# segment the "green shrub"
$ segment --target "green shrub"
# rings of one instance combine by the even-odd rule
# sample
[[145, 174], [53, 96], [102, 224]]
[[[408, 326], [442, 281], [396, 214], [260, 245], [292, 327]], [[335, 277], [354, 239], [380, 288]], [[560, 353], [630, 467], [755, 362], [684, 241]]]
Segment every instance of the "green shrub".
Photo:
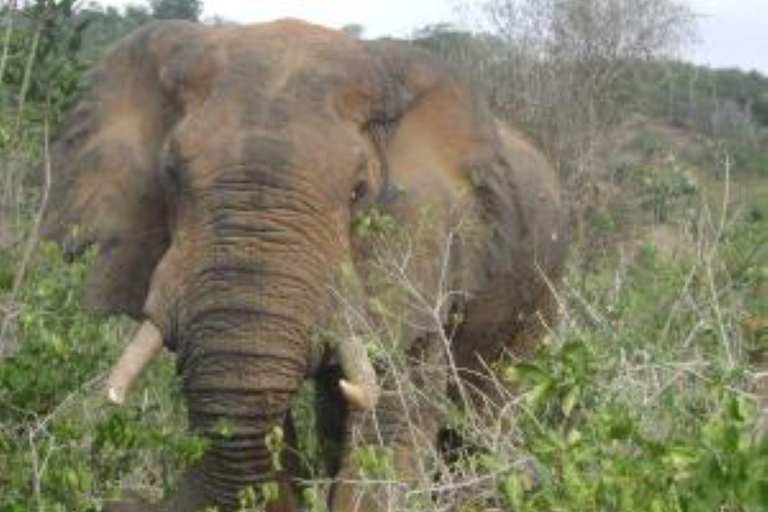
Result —
[[[101, 499], [117, 493], [120, 486], [130, 482], [158, 490], [170, 487], [180, 468], [202, 454], [203, 442], [188, 436], [182, 426], [182, 405], [172, 381], [172, 364], [166, 359], [154, 366], [143, 381], [146, 387], [136, 390], [127, 407], [119, 408], [107, 404], [101, 389], [104, 373], [116, 359], [130, 328], [124, 321], [92, 319], [80, 310], [79, 299], [88, 260], [64, 265], [60, 249], [44, 243], [29, 264], [26, 277], [13, 302], [14, 327], [8, 336], [15, 341], [0, 365], [0, 472], [0, 510], [12, 512], [34, 510], [71, 512], [95, 510]], [[9, 255], [3, 254], [4, 272], [11, 273]]]

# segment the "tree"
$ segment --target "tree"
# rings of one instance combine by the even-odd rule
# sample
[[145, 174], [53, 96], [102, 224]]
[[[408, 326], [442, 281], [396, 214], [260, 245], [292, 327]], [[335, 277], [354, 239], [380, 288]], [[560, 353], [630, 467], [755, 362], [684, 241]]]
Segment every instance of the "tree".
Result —
[[150, 0], [150, 4], [152, 11], [152, 16], [157, 19], [180, 19], [198, 21], [203, 8], [203, 4], [202, 0]]
[[90, 21], [83, 35], [83, 42], [81, 50], [81, 56], [85, 62], [93, 62], [101, 55], [105, 47], [144, 24], [152, 20], [152, 16], [147, 8], [143, 6], [127, 5], [122, 12], [113, 6], [105, 7], [95, 3], [91, 3], [80, 11], [80, 16]]
[[341, 29], [341, 31], [357, 39], [361, 39], [365, 31], [365, 27], [363, 25], [355, 23], [344, 25]]
[[508, 74], [506, 81], [511, 89], [507, 107], [512, 109], [514, 115], [528, 121], [562, 160], [579, 164], [591, 151], [596, 139], [631, 112], [631, 108], [645, 79], [641, 74], [648, 68], [645, 64], [670, 56], [693, 36], [693, 13], [683, 0], [491, 0], [485, 5], [488, 19], [495, 32], [508, 43]]

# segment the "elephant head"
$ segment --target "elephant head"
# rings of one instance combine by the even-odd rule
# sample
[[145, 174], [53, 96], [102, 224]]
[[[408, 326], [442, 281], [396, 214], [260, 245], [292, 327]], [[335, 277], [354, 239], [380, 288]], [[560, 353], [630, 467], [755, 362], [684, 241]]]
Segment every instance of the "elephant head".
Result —
[[[411, 47], [388, 42], [364, 42], [322, 28], [291, 20], [259, 25], [210, 27], [183, 22], [155, 22], [126, 37], [107, 53], [93, 74], [89, 90], [71, 114], [52, 150], [54, 177], [44, 231], [74, 257], [91, 244], [99, 246], [83, 302], [92, 310], [108, 314], [127, 314], [145, 323], [124, 360], [146, 360], [160, 342], [175, 353], [192, 429], [212, 438], [210, 448], [190, 471], [168, 510], [190, 511], [211, 504], [230, 510], [245, 486], [274, 477], [264, 435], [284, 421], [296, 391], [306, 377], [322, 372], [329, 351], [335, 354], [349, 383], [343, 384], [349, 398], [369, 407], [375, 406], [375, 375], [361, 345], [343, 342], [330, 349], [318, 342], [312, 331], [334, 316], [334, 300], [329, 290], [341, 267], [366, 258], [365, 244], [355, 240], [351, 224], [357, 216], [373, 208], [383, 209], [405, 227], [427, 206], [444, 226], [457, 210], [471, 211], [481, 225], [478, 241], [443, 268], [432, 258], [414, 258], [425, 282], [449, 275], [466, 293], [462, 305], [469, 314], [453, 347], [459, 365], [471, 370], [479, 360], [494, 359], [526, 335], [548, 299], [547, 279], [559, 276], [564, 238], [560, 197], [551, 167], [520, 135], [497, 126], [484, 103], [440, 62]], [[352, 300], [365, 303], [365, 276], [354, 272]], [[220, 436], [221, 421], [229, 423], [232, 435]]]

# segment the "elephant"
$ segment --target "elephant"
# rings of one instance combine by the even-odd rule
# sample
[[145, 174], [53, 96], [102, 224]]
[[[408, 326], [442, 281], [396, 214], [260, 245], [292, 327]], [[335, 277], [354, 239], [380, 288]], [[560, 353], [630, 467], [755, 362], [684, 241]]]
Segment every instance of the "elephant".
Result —
[[[77, 258], [90, 246], [98, 247], [82, 297], [85, 308], [100, 315], [128, 315], [142, 324], [110, 378], [110, 398], [119, 403], [140, 370], [161, 346], [174, 352], [191, 429], [211, 440], [203, 456], [184, 473], [176, 493], [159, 505], [122, 503], [113, 509], [189, 512], [211, 506], [234, 511], [242, 489], [260, 482], [279, 481], [280, 495], [271, 510], [296, 509], [288, 471], [275, 471], [264, 436], [286, 422], [298, 389], [309, 378], [317, 382], [321, 434], [342, 440], [342, 452], [332, 465], [339, 480], [329, 496], [331, 510], [374, 510], [378, 506], [343, 478], [353, 474], [348, 430], [355, 425], [363, 442], [384, 442], [393, 449], [395, 471], [411, 471], [419, 451], [402, 433], [403, 406], [391, 396], [379, 365], [356, 333], [331, 342], [313, 334], [339, 314], [336, 283], [342, 273], [350, 284], [344, 298], [364, 312], [361, 324], [380, 321], [367, 305], [371, 291], [369, 262], [376, 237], [359, 236], [355, 220], [378, 214], [410, 234], [426, 215], [432, 227], [409, 255], [409, 272], [423, 288], [448, 289], [436, 312], [437, 326], [412, 318], [399, 343], [410, 354], [433, 354], [456, 371], [441, 373], [428, 385], [459, 400], [462, 389], [481, 390], [488, 365], [508, 357], [527, 355], [557, 317], [556, 287], [563, 269], [567, 244], [567, 214], [554, 167], [522, 132], [498, 122], [480, 95], [444, 62], [409, 44], [395, 41], [363, 41], [343, 33], [294, 19], [244, 26], [207, 26], [185, 21], [154, 21], [117, 42], [96, 65], [86, 92], [70, 112], [51, 148], [52, 181], [42, 236], [60, 243], [67, 258]], [[428, 442], [435, 442], [441, 423], [435, 414], [422, 425]], [[225, 420], [231, 433], [223, 436], [218, 427]], [[465, 218], [469, 230], [453, 230]]]

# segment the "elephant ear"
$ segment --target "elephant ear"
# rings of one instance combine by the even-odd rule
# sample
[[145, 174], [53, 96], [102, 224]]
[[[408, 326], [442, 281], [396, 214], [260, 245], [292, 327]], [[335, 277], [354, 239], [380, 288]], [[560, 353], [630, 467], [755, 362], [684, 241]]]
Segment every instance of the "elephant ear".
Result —
[[[479, 235], [486, 240], [477, 247], [485, 247], [469, 257], [481, 260], [459, 266], [482, 269], [477, 275], [461, 275], [459, 286], [471, 289], [485, 286], [502, 275], [513, 273], [523, 259], [543, 266], [545, 272], [554, 265], [548, 255], [558, 253], [551, 245], [562, 245], [563, 236], [552, 238], [552, 233], [563, 231], [560, 198], [553, 168], [525, 137], [507, 129], [497, 122], [484, 100], [448, 66], [420, 49], [388, 42], [373, 44], [390, 76], [389, 84], [400, 84], [394, 97], [408, 100], [393, 103], [400, 107], [389, 129], [383, 153], [390, 180], [406, 191], [407, 203], [437, 205], [462, 216], [467, 210], [455, 206], [460, 203], [470, 206], [485, 228]], [[452, 224], [457, 221], [450, 214], [447, 218]]]
[[472, 168], [488, 164], [499, 157], [500, 142], [493, 118], [484, 102], [445, 64], [423, 51], [411, 46], [388, 42], [380, 42], [374, 47], [388, 73], [384, 97], [397, 99], [383, 102], [390, 121], [383, 153], [392, 178], [406, 184], [419, 180], [432, 185], [413, 189], [434, 190], [434, 186], [447, 187], [449, 192], [460, 184]]
[[164, 22], [151, 24], [127, 37], [110, 50], [94, 71], [87, 91], [63, 124], [63, 129], [51, 149], [52, 184], [42, 234], [62, 245], [68, 259], [76, 257], [92, 244], [97, 247], [96, 260], [90, 270], [83, 301], [88, 310], [105, 314], [125, 313], [139, 319], [153, 269], [169, 243], [168, 199], [164, 191], [162, 149], [167, 133], [184, 113], [194, 72], [190, 69], [200, 48], [199, 26], [182, 22]]
[[[426, 52], [412, 46], [385, 41], [373, 43], [373, 52], [378, 55], [386, 74], [384, 97], [396, 99], [382, 102], [389, 121], [384, 136], [379, 145], [388, 179], [399, 198], [392, 206], [408, 216], [427, 205], [447, 214], [435, 216], [445, 222], [445, 226], [436, 226], [434, 232], [446, 234], [444, 230], [452, 230], [458, 219], [454, 217], [467, 212], [463, 206], [471, 208], [475, 194], [474, 174], [497, 165], [503, 148], [493, 117], [486, 105], [450, 67]], [[419, 269], [419, 274], [428, 274], [433, 268]], [[496, 223], [493, 219], [485, 225]]]

